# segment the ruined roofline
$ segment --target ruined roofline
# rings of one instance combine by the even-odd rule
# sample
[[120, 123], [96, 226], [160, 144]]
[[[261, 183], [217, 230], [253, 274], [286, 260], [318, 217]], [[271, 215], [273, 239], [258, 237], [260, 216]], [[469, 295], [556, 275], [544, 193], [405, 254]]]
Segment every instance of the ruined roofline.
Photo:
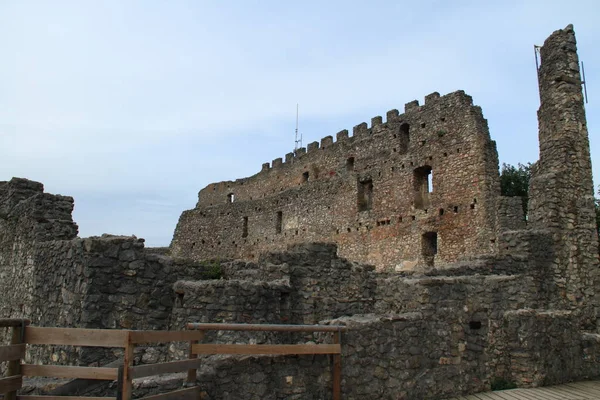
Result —
[[234, 185], [244, 185], [252, 180], [272, 171], [290, 167], [310, 154], [314, 154], [318, 150], [324, 150], [325, 154], [340, 143], [352, 144], [357, 141], [361, 141], [375, 136], [378, 128], [382, 128], [391, 122], [402, 122], [406, 114], [419, 113], [425, 108], [432, 107], [443, 103], [460, 104], [467, 106], [474, 106], [472, 97], [463, 90], [458, 90], [441, 96], [437, 91], [425, 96], [424, 104], [420, 105], [418, 100], [414, 100], [405, 104], [403, 115], [396, 109], [389, 110], [386, 114], [386, 119], [384, 123], [382, 116], [371, 117], [371, 128], [365, 121], [353, 127], [351, 137], [347, 129], [342, 130], [335, 134], [336, 139], [331, 135], [325, 136], [319, 142], [315, 141], [308, 144], [306, 148], [297, 149], [296, 154], [292, 152], [286, 154], [284, 158], [276, 158], [270, 163], [263, 163], [261, 171], [249, 177], [211, 183], [201, 189], [200, 194], [204, 191], [224, 192], [232, 189]]

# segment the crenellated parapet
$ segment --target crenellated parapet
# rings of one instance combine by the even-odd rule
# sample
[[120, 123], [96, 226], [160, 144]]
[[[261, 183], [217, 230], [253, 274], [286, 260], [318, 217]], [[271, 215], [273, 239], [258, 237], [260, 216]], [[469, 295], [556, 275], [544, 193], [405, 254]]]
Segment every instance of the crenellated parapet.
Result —
[[285, 245], [315, 240], [338, 243], [341, 254], [356, 260], [401, 270], [453, 261], [462, 256], [494, 251], [497, 220], [494, 213], [495, 199], [499, 194], [497, 153], [481, 111], [462, 90], [442, 96], [436, 92], [426, 96], [422, 106], [416, 100], [406, 104], [402, 114], [396, 109], [389, 110], [384, 117], [378, 115], [353, 127], [325, 137], [263, 165], [261, 171], [251, 177], [211, 184], [200, 191], [197, 206], [182, 215], [171, 246], [177, 254], [194, 258], [253, 258], [262, 251], [281, 250]]
[[[401, 153], [410, 153], [417, 144], [423, 146], [451, 130], [444, 123], [446, 117], [441, 115], [451, 109], [451, 114], [463, 109], [466, 118], [468, 108], [479, 117], [481, 109], [473, 106], [472, 98], [460, 90], [443, 96], [436, 92], [426, 95], [424, 105], [419, 105], [418, 99], [405, 104], [403, 115], [396, 108], [387, 112], [385, 122], [382, 116], [372, 117], [370, 127], [365, 121], [353, 127], [351, 136], [348, 130], [339, 131], [335, 136], [329, 135], [308, 144], [306, 148], [300, 148], [293, 152], [287, 153], [284, 158], [277, 158], [263, 164], [260, 172], [254, 176], [234, 181], [225, 181], [209, 185], [199, 192], [198, 206], [207, 206], [227, 203], [229, 194], [234, 192], [236, 201], [244, 201], [262, 197], [264, 182], [274, 179], [284, 182], [279, 191], [286, 190], [299, 184], [303, 180], [298, 177], [310, 169], [310, 164], [320, 169], [329, 169], [328, 176], [332, 176], [332, 172], [341, 168], [348, 158], [369, 148], [387, 146], [400, 136], [400, 125], [405, 124], [404, 129], [410, 129], [409, 135], [414, 137], [411, 143], [401, 144], [394, 150]], [[455, 121], [451, 124], [459, 124], [461, 121]], [[325, 175], [319, 175], [319, 179], [323, 179]], [[256, 188], [253, 194], [251, 188]], [[290, 177], [295, 174], [295, 178]]]

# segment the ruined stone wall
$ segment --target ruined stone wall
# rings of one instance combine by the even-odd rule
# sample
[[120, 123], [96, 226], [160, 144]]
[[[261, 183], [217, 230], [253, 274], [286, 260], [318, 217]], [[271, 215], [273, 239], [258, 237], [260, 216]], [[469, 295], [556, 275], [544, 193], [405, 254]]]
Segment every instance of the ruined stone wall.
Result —
[[35, 281], [35, 264], [38, 246], [44, 246], [46, 242], [53, 240], [70, 240], [77, 235], [77, 227], [73, 222], [71, 216], [74, 200], [70, 197], [60, 196], [43, 193], [43, 185], [39, 183], [17, 178], [13, 178], [10, 182], [0, 182], [0, 290], [3, 294], [0, 303], [0, 317], [30, 317], [35, 311], [34, 299], [37, 295]]
[[540, 157], [533, 170], [530, 182], [529, 222], [532, 230], [545, 231], [545, 235], [551, 238], [554, 256], [549, 274], [553, 276], [560, 295], [555, 298], [556, 305], [579, 308], [587, 304], [592, 305], [597, 302], [595, 288], [598, 282], [598, 244], [595, 221], [593, 184], [588, 134], [586, 123], [574, 27], [570, 25], [564, 29], [556, 31], [546, 40], [540, 50], [541, 62], [538, 73], [541, 104], [538, 110]]
[[[124, 329], [167, 329], [175, 297], [172, 286], [175, 281], [184, 278], [198, 280], [206, 277], [205, 267], [147, 251], [143, 239], [107, 235], [83, 239], [77, 238], [77, 227], [72, 220], [73, 198], [44, 193], [42, 184], [14, 177], [10, 182], [0, 182], [0, 290], [3, 294], [0, 303], [0, 318], [28, 318], [34, 326], [47, 326]], [[36, 347], [29, 354], [30, 360], [68, 364], [77, 363], [109, 362], [110, 352], [55, 346], [42, 350]], [[7, 340], [7, 332], [3, 332], [3, 341]]]
[[[336, 141], [330, 136], [308, 145], [308, 149], [264, 165], [261, 172], [249, 178], [212, 184], [201, 190], [196, 208], [183, 213], [176, 229], [171, 247], [174, 254], [194, 259], [235, 258], [256, 259], [262, 252], [285, 249], [289, 244], [312, 242], [335, 242], [339, 247], [340, 256], [375, 265], [381, 269], [411, 270], [418, 266], [442, 265], [473, 254], [488, 254], [495, 251], [496, 223], [495, 210], [499, 187], [497, 153], [480, 108], [473, 105], [471, 97], [459, 91], [441, 97], [436, 93], [428, 96], [422, 107], [416, 101], [406, 104], [404, 114], [399, 115], [397, 110], [388, 111], [386, 123], [379, 117], [373, 118], [370, 129], [365, 122], [355, 127], [351, 138], [346, 130], [338, 133]], [[432, 175], [432, 191], [427, 185], [428, 175]]]
[[[175, 286], [180, 296], [173, 313], [173, 326], [183, 326], [185, 322], [310, 323], [346, 324], [350, 329], [343, 336], [343, 398], [413, 399], [444, 398], [486, 390], [497, 378], [524, 386], [555, 383], [598, 376], [598, 338], [579, 331], [583, 314], [546, 308], [555, 292], [546, 290], [546, 267], [542, 264], [520, 264], [522, 273], [481, 275], [482, 269], [460, 268], [461, 276], [406, 276], [380, 273], [337, 257], [333, 246], [313, 244], [293, 247], [288, 252], [268, 254], [256, 264], [233, 263], [225, 268], [225, 280], [198, 283], [178, 282]], [[206, 369], [200, 372], [200, 382], [211, 398], [292, 398], [300, 393], [303, 398], [330, 398], [331, 372], [328, 360], [321, 356], [307, 357], [248, 357], [223, 360], [206, 359]], [[212, 343], [298, 343], [331, 341], [327, 334], [286, 335], [257, 333], [241, 334], [229, 332], [207, 335], [205, 341]], [[294, 384], [308, 379], [311, 383], [303, 389]], [[538, 250], [531, 243], [521, 254]]]

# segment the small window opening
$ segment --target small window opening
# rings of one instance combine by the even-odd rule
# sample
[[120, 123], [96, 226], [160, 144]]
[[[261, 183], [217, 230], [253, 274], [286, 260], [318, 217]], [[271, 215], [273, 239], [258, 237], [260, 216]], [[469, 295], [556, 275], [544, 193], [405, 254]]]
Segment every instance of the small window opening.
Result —
[[358, 182], [358, 194], [357, 203], [359, 212], [370, 210], [372, 209], [373, 184], [371, 179], [366, 180]]
[[230, 193], [227, 195], [227, 199], [228, 203], [233, 203], [235, 199], [235, 197], [234, 193]]
[[458, 213], [459, 207], [458, 206], [454, 206], [453, 209], [454, 213]]
[[440, 209], [439, 210], [439, 215], [442, 216], [444, 215], [444, 209], [442, 208]]
[[243, 228], [242, 237], [244, 238], [248, 237], [248, 217], [246, 216], [244, 217], [243, 218]]
[[[410, 126], [408, 123], [404, 123], [400, 126], [399, 131], [398, 140], [399, 144], [398, 153], [403, 154], [407, 153], [409, 147], [410, 141]], [[395, 153], [396, 149], [394, 149]]]
[[307, 171], [302, 174], [302, 181], [304, 182], [308, 182], [309, 180], [309, 172]]
[[420, 124], [421, 128], [425, 128], [426, 124], [426, 122], [425, 124], [424, 122]]
[[481, 329], [482, 325], [481, 321], [470, 321], [469, 324], [469, 328], [475, 330]]
[[429, 193], [433, 192], [432, 173], [432, 168], [426, 165], [421, 167], [417, 168], [413, 171], [413, 179], [414, 201], [414, 207], [418, 209], [426, 209], [429, 204]]
[[346, 161], [346, 170], [349, 171], [354, 171], [354, 165], [355, 161], [354, 157], [349, 157]]
[[438, 251], [437, 232], [427, 232], [422, 235], [422, 255], [426, 265], [433, 267], [434, 265], [434, 258]]
[[276, 222], [276, 234], [281, 234], [282, 230], [282, 211], [278, 211], [277, 213]]

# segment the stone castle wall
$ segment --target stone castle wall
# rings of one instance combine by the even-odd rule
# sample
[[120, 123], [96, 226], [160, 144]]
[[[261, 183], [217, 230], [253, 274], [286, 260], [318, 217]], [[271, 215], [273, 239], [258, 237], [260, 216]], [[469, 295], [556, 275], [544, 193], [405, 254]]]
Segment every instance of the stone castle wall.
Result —
[[[469, 255], [494, 253], [496, 245], [496, 205], [499, 194], [498, 161], [494, 142], [490, 140], [487, 124], [479, 107], [473, 105], [471, 97], [459, 91], [441, 97], [436, 93], [428, 96], [423, 107], [415, 101], [407, 104], [403, 115], [394, 110], [388, 112], [386, 123], [379, 117], [374, 117], [370, 128], [364, 123], [355, 127], [351, 138], [346, 130], [338, 133], [336, 141], [330, 136], [308, 145], [308, 149], [264, 165], [262, 171], [249, 178], [212, 184], [201, 190], [196, 208], [183, 213], [176, 229], [171, 247], [174, 255], [193, 259], [238, 258], [254, 260], [263, 252], [284, 250], [290, 244], [312, 242], [335, 242], [341, 255], [352, 260], [375, 265], [381, 269], [411, 270], [418, 266], [444, 265]], [[430, 175], [432, 187], [427, 186]]]
[[[282, 253], [270, 253], [256, 264], [233, 263], [225, 268], [225, 280], [200, 282], [177, 282], [175, 287], [180, 299], [173, 311], [173, 326], [183, 326], [188, 322], [264, 323], [326, 323], [346, 325], [349, 329], [343, 336], [342, 386], [344, 398], [411, 399], [445, 398], [489, 389], [492, 381], [499, 379], [525, 386], [555, 383], [595, 376], [600, 373], [598, 336], [579, 331], [584, 312], [548, 309], [553, 292], [545, 291], [543, 274], [521, 263], [521, 273], [483, 275], [480, 270], [461, 269], [458, 276], [402, 276], [398, 274], [383, 274], [337, 257], [334, 246], [312, 244], [295, 246]], [[331, 370], [325, 356], [307, 357], [257, 357], [231, 358], [224, 362], [206, 361], [210, 371], [200, 374], [201, 385], [211, 398], [292, 398], [300, 393], [305, 398], [330, 398]], [[209, 343], [281, 343], [330, 342], [328, 334], [286, 335], [260, 332], [247, 334], [223, 332], [206, 336]]]
[[[0, 304], [0, 318], [28, 318], [35, 326], [52, 326], [121, 329], [168, 329], [171, 312], [175, 299], [172, 286], [178, 279], [202, 279], [207, 275], [203, 265], [175, 260], [169, 257], [153, 253], [144, 248], [144, 240], [133, 237], [105, 236], [82, 239], [77, 237], [77, 225], [72, 221], [73, 198], [43, 193], [43, 184], [13, 177], [9, 182], [0, 182], [0, 291], [3, 295]], [[30, 355], [33, 361], [89, 364], [95, 362], [109, 361], [110, 353], [56, 346], [45, 351], [33, 350]]]
[[[107, 236], [80, 239], [72, 218], [73, 198], [44, 193], [42, 184], [16, 178], [0, 184], [0, 316], [31, 319], [34, 325], [122, 329], [182, 329], [187, 322], [345, 324], [350, 329], [343, 336], [343, 398], [407, 399], [445, 398], [489, 389], [493, 380], [500, 379], [524, 386], [551, 384], [600, 376], [600, 338], [598, 324], [598, 251], [591, 183], [591, 165], [573, 27], [554, 32], [541, 48], [540, 87], [540, 161], [535, 165], [531, 182], [529, 220], [524, 222], [520, 199], [498, 196], [498, 158], [480, 110], [463, 92], [428, 96], [424, 106], [409, 102], [403, 115], [390, 111], [385, 124], [376, 116], [369, 130], [364, 123], [356, 127], [351, 138], [343, 130], [334, 142], [331, 137], [265, 167], [255, 177], [211, 185], [201, 191], [197, 207], [182, 214], [171, 248], [178, 258], [144, 248], [143, 238]], [[295, 357], [207, 357], [197, 375], [209, 398], [330, 398], [331, 370], [326, 356]], [[89, 365], [107, 363], [116, 355], [108, 351], [56, 348], [30, 350], [28, 362]], [[327, 341], [328, 335], [245, 333], [216, 332], [206, 336], [209, 342], [298, 343]], [[138, 349], [135, 364], [156, 362], [169, 356], [188, 357], [180, 345], [156, 350]], [[196, 261], [212, 258], [242, 258], [221, 264], [219, 280], [204, 280], [215, 272], [212, 266]], [[157, 382], [136, 382], [138, 393], [159, 392]], [[425, 189], [430, 168], [433, 173], [433, 192]]]
[[541, 103], [538, 113], [539, 129], [540, 158], [532, 172], [530, 184], [529, 222], [532, 229], [542, 231], [547, 236], [552, 238], [554, 257], [550, 273], [556, 277], [555, 283], [560, 293], [555, 299], [566, 307], [580, 307], [586, 303], [594, 303], [596, 299], [595, 285], [599, 280], [598, 243], [594, 206], [594, 194], [590, 153], [575, 35], [573, 26], [569, 25], [565, 29], [556, 31], [546, 40], [540, 50], [541, 60], [538, 75]]

